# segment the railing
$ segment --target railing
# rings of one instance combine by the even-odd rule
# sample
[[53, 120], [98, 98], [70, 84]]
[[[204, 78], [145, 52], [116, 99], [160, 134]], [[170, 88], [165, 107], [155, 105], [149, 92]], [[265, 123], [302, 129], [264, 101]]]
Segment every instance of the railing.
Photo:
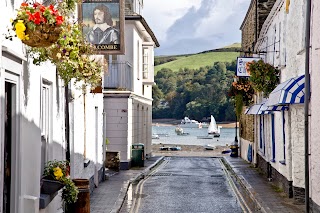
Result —
[[133, 76], [132, 65], [128, 62], [111, 62], [113, 63], [109, 63], [108, 72], [105, 74], [104, 79], [104, 89], [111, 89], [123, 91], [133, 91]]

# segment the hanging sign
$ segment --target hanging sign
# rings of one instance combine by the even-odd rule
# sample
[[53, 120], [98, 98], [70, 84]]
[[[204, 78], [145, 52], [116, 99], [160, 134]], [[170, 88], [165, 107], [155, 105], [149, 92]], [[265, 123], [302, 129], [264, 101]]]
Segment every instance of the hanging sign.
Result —
[[238, 57], [237, 60], [237, 71], [236, 75], [240, 77], [248, 77], [250, 76], [250, 72], [248, 70], [248, 63], [252, 62], [253, 61], [257, 61], [261, 60], [261, 58], [253, 57]]

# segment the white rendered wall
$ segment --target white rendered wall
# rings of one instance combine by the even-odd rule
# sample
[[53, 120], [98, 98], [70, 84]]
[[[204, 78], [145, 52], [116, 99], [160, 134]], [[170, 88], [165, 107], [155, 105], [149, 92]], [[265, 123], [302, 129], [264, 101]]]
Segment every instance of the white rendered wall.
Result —
[[[267, 52], [267, 54], [263, 55], [264, 60], [272, 65], [280, 68], [281, 72], [280, 81], [283, 82], [293, 77], [296, 77], [304, 74], [304, 62], [305, 58], [304, 45], [304, 20], [303, 15], [305, 6], [302, 1], [291, 1], [290, 6], [290, 10], [288, 14], [285, 13], [284, 5], [282, 1], [277, 1], [274, 6], [274, 7], [264, 25], [260, 38], [268, 37], [264, 41], [257, 46], [258, 50]], [[297, 135], [297, 133], [303, 131], [303, 117], [299, 117], [303, 112], [303, 108], [298, 107], [294, 105], [290, 105], [290, 111], [286, 113], [285, 135], [286, 137], [286, 166], [278, 162], [283, 160], [283, 135], [282, 131], [283, 127], [281, 113], [275, 111], [275, 139], [276, 153], [275, 162], [271, 163], [271, 164], [275, 169], [289, 180], [293, 180], [293, 185], [297, 187], [303, 187], [304, 185], [303, 179], [304, 173], [298, 168], [304, 168], [304, 160], [296, 157], [300, 153], [303, 146], [301, 143], [301, 135]], [[272, 154], [271, 134], [270, 123], [268, 125], [268, 135], [266, 139], [266, 149], [265, 160], [269, 161]], [[293, 115], [298, 116], [300, 119], [296, 119]], [[275, 53], [274, 50], [280, 51], [280, 53]], [[276, 45], [274, 46], [275, 41], [277, 41]]]
[[[100, 169], [103, 164], [102, 159], [103, 153], [102, 149], [103, 137], [102, 133], [103, 121], [103, 95], [99, 94], [89, 93], [89, 88], [87, 88], [87, 92], [84, 100], [83, 92], [79, 89], [73, 87], [72, 91], [73, 95], [74, 113], [74, 117], [69, 118], [74, 120], [73, 135], [74, 139], [72, 143], [73, 143], [73, 150], [72, 154], [73, 162], [72, 166], [74, 177], [72, 178], [84, 178], [89, 179], [94, 175], [95, 167], [96, 166]], [[84, 167], [85, 160], [90, 160], [88, 167]], [[86, 143], [86, 155], [84, 157], [85, 145]], [[86, 119], [86, 124], [84, 124], [84, 119]], [[84, 103], [85, 105], [85, 114], [84, 111]], [[98, 124], [98, 130], [97, 128], [96, 124]], [[97, 116], [96, 113], [96, 107], [97, 109]]]
[[320, 28], [319, 22], [320, 20], [320, 1], [312, 1], [313, 7], [311, 26], [312, 31], [311, 34], [311, 53], [310, 60], [311, 58], [310, 71], [311, 92], [310, 108], [310, 112], [311, 116], [309, 121], [310, 121], [310, 159], [310, 196], [313, 201], [320, 207], [320, 184], [319, 180], [320, 174], [320, 166], [319, 162], [320, 156], [320, 148], [319, 144], [320, 132], [320, 112], [319, 108], [320, 104], [320, 91], [319, 87], [320, 77], [320, 69], [319, 71], [320, 63], [319, 59], [320, 57], [319, 49], [320, 47], [320, 34], [319, 36]]
[[107, 146], [107, 151], [120, 151], [120, 155], [121, 161], [128, 161], [131, 157], [129, 148], [130, 142], [132, 139], [132, 135], [133, 135], [131, 127], [132, 125], [132, 116], [129, 114], [133, 114], [129, 108], [128, 102], [128, 98], [108, 98], [104, 97], [104, 107], [106, 115], [106, 136], [110, 142]]
[[[239, 150], [241, 154], [241, 156], [240, 157], [246, 161], [249, 162], [248, 157], [248, 148], [250, 143], [253, 146], [253, 143], [249, 141], [242, 138], [240, 138], [241, 144], [240, 148], [239, 149], [241, 150]], [[253, 155], [252, 158], [253, 160]], [[253, 147], [251, 148], [253, 149]]]

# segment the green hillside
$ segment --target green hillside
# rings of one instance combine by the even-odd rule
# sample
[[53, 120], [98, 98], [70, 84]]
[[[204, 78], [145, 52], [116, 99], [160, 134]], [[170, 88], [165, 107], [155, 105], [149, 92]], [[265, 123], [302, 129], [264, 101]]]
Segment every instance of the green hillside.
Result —
[[167, 58], [171, 58], [175, 59], [173, 60], [172, 61], [155, 66], [155, 74], [160, 70], [163, 68], [168, 68], [176, 72], [183, 68], [197, 69], [198, 68], [207, 66], [211, 66], [216, 62], [230, 62], [237, 59], [236, 58], [240, 55], [240, 43], [237, 43], [221, 48], [207, 51], [195, 54], [182, 55], [166, 56], [159, 56], [155, 58], [158, 59]]

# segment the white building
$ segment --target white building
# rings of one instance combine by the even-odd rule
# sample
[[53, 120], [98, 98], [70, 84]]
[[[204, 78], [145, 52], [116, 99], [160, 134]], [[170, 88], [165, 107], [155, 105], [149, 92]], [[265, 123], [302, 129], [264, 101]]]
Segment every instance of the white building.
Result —
[[142, 1], [136, 0], [127, 0], [125, 8], [126, 13], [125, 18], [125, 55], [110, 56], [108, 73], [105, 77], [104, 82], [104, 109], [106, 113], [105, 130], [109, 143], [107, 146], [108, 151], [120, 152], [121, 169], [129, 169], [131, 166], [132, 148], [132, 144], [140, 143], [144, 144], [144, 157], [148, 157], [151, 153], [152, 129], [152, 86], [154, 83], [154, 48], [159, 47], [159, 44], [155, 36], [145, 20], [141, 15]]
[[[102, 132], [103, 122], [103, 95], [86, 92], [85, 99], [83, 94], [73, 86], [70, 85], [69, 107], [70, 111], [70, 146], [67, 147], [65, 132], [65, 90], [64, 85], [57, 75], [54, 66], [48, 62], [40, 66], [32, 65], [32, 59], [27, 55], [25, 47], [17, 37], [12, 41], [6, 40], [3, 35], [11, 24], [9, 19], [14, 17], [14, 10], [20, 7], [22, 0], [1, 0], [0, 5], [0, 32], [1, 36], [0, 45], [0, 153], [0, 169], [0, 212], [30, 213], [37, 212], [55, 213], [62, 212], [60, 196], [50, 196], [40, 193], [40, 182], [45, 162], [56, 159], [61, 160], [66, 160], [66, 150], [70, 150], [71, 172], [71, 178], [81, 178], [90, 179], [92, 189], [102, 179], [103, 169], [103, 136]], [[87, 103], [84, 108], [84, 99]]]
[[311, 40], [310, 71], [310, 88], [311, 94], [310, 105], [310, 109], [309, 114], [311, 114], [310, 121], [310, 134], [309, 138], [310, 144], [309, 148], [310, 156], [310, 189], [310, 202], [313, 212], [320, 212], [320, 184], [319, 180], [320, 172], [320, 166], [319, 164], [320, 154], [319, 137], [320, 129], [319, 125], [320, 121], [320, 112], [319, 107], [320, 103], [319, 96], [320, 98], [319, 90], [320, 74], [319, 69], [320, 65], [319, 61], [320, 33], [319, 35], [320, 29], [319, 23], [320, 19], [320, 1], [312, 1], [311, 31]]
[[255, 153], [257, 153], [257, 164], [267, 175], [268, 179], [273, 181], [277, 185], [284, 190], [288, 197], [292, 197], [299, 202], [304, 202], [304, 189], [305, 185], [304, 172], [304, 83], [305, 48], [304, 46], [305, 26], [305, 1], [291, 1], [288, 14], [286, 11], [286, 0], [277, 0], [274, 4], [260, 31], [259, 37], [255, 47], [255, 53], [266, 62], [280, 69], [280, 83], [269, 96], [264, 98], [261, 93], [257, 97], [256, 104], [250, 110], [249, 114], [255, 114]]

